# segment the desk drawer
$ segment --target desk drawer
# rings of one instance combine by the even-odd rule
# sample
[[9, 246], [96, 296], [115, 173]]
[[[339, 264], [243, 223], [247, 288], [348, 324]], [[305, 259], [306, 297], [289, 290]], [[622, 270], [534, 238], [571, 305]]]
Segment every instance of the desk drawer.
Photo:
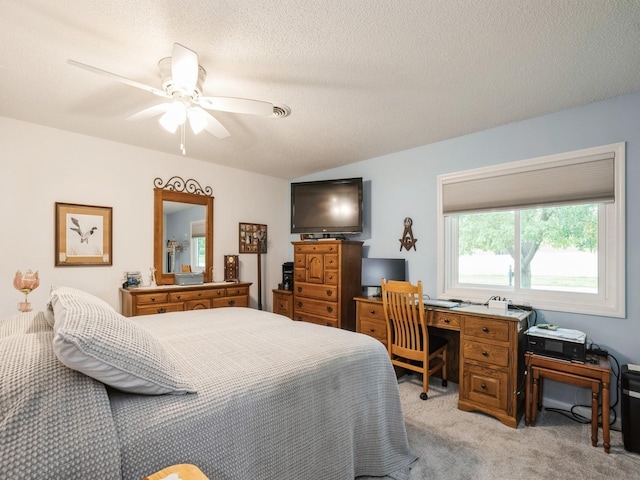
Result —
[[470, 336], [486, 340], [487, 339], [498, 341], [509, 342], [509, 323], [505, 321], [486, 319], [467, 316], [464, 322], [464, 333], [466, 336]]
[[465, 399], [476, 403], [479, 405], [506, 411], [508, 403], [508, 373], [505, 371], [500, 371], [492, 370], [478, 366], [466, 364], [464, 368], [464, 373], [463, 380], [464, 384], [461, 393]]
[[386, 345], [387, 343], [387, 331], [385, 322], [380, 322], [376, 320], [369, 318], [360, 318], [360, 333], [368, 335], [377, 339]]
[[471, 341], [464, 341], [463, 346], [463, 354], [465, 361], [471, 360], [501, 367], [507, 367], [509, 362], [509, 351], [508, 347]]
[[437, 311], [433, 313], [432, 321], [428, 323], [429, 325], [446, 329], [459, 331], [461, 323], [461, 316], [447, 312]]
[[361, 319], [367, 318], [371, 319], [375, 319], [379, 321], [384, 323], [385, 319], [383, 305], [382, 303], [370, 303], [360, 302], [358, 311]]

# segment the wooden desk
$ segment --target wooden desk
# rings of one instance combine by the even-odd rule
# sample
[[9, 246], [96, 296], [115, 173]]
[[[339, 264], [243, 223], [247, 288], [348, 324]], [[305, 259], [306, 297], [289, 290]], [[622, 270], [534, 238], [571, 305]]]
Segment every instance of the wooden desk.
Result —
[[[481, 306], [471, 306], [462, 308], [446, 309], [428, 307], [427, 323], [431, 329], [438, 328], [437, 334], [446, 337], [449, 342], [447, 353], [447, 376], [450, 381], [459, 383], [458, 408], [465, 411], [480, 411], [498, 418], [505, 425], [516, 428], [524, 411], [524, 332], [527, 328], [527, 319], [530, 312], [510, 312], [506, 316]], [[387, 346], [387, 330], [381, 298], [373, 297], [356, 297], [356, 331], [372, 336]]]
[[592, 445], [596, 448], [598, 440], [598, 403], [600, 392], [602, 396], [602, 413], [603, 443], [605, 452], [610, 453], [610, 434], [609, 415], [610, 393], [610, 364], [607, 358], [598, 356], [599, 364], [569, 362], [526, 352], [525, 357], [527, 372], [525, 407], [525, 425], [535, 426], [537, 411], [541, 410], [543, 382], [545, 378], [556, 381], [591, 389], [592, 395], [592, 402], [591, 435]]

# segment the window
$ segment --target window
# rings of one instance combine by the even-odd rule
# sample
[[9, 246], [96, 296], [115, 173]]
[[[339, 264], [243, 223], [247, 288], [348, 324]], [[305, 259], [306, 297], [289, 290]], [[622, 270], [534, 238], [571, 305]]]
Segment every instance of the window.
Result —
[[204, 271], [206, 264], [205, 256], [206, 250], [205, 221], [191, 222], [191, 263], [193, 271]]
[[484, 302], [494, 296], [505, 297], [514, 303], [528, 304], [540, 309], [620, 317], [625, 317], [624, 143], [445, 175], [438, 176], [438, 296]]

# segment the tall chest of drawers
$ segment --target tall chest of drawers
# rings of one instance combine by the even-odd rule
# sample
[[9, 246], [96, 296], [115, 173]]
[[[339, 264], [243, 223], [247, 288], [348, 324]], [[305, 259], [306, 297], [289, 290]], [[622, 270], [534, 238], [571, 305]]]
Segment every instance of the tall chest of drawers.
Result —
[[355, 331], [355, 306], [352, 298], [361, 293], [362, 241], [327, 240], [325, 241], [311, 241], [293, 242], [294, 256], [293, 320], [303, 321]]
[[180, 311], [226, 307], [249, 307], [249, 288], [252, 283], [210, 283], [201, 285], [181, 286], [171, 285], [156, 287], [145, 287], [133, 289], [120, 289], [121, 304], [122, 314], [126, 317]]

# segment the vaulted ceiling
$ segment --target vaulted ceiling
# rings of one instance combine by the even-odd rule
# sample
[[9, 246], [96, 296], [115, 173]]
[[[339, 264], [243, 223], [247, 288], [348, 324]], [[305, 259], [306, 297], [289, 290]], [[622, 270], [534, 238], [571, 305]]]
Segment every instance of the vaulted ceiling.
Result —
[[200, 64], [207, 72], [202, 95], [251, 98], [289, 106], [291, 114], [285, 118], [210, 111], [231, 133], [222, 141], [204, 131], [197, 135], [186, 130], [186, 155], [197, 159], [288, 179], [640, 90], [640, 1], [604, 0], [135, 0], [4, 0], [0, 22], [0, 115], [118, 142], [180, 155], [178, 135], [163, 131], [156, 118], [133, 122], [126, 117], [163, 100], [153, 94], [67, 64], [69, 58], [160, 89], [162, 85], [157, 61], [170, 55], [175, 41], [197, 52]]

